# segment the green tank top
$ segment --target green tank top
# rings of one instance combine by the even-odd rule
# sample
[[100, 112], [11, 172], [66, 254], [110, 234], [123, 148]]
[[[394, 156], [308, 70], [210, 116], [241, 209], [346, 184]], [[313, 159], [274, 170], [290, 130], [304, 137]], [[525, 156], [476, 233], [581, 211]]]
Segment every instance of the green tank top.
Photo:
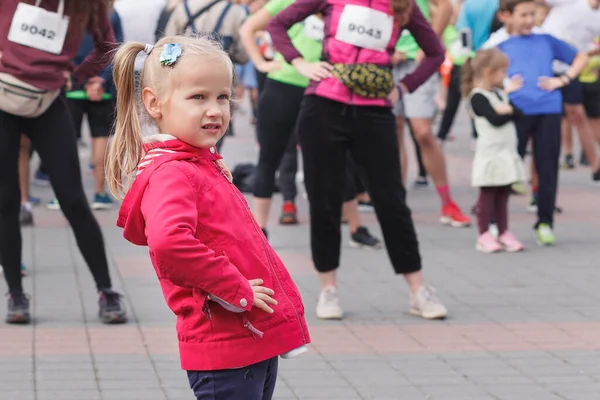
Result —
[[[408, 30], [403, 30], [401, 35], [399, 39], [396, 44], [396, 50], [402, 52], [406, 55], [408, 59], [414, 59], [420, 48], [415, 39], [409, 32]], [[430, 21], [430, 14], [428, 4], [428, 0], [415, 0], [418, 6], [427, 21]]]

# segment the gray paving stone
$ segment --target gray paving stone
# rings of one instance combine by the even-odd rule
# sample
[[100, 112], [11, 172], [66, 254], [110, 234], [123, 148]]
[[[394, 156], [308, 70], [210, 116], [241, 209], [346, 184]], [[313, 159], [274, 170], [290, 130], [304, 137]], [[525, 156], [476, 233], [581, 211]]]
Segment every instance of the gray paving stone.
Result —
[[[102, 390], [102, 396], [103, 400], [167, 400], [166, 394], [159, 390], [153, 390], [140, 389], [136, 390]], [[193, 393], [191, 397], [193, 399]]]
[[39, 390], [36, 392], [37, 400], [83, 400], [81, 399], [90, 400], [101, 400], [100, 393], [94, 390], [58, 390], [52, 389], [54, 390]]

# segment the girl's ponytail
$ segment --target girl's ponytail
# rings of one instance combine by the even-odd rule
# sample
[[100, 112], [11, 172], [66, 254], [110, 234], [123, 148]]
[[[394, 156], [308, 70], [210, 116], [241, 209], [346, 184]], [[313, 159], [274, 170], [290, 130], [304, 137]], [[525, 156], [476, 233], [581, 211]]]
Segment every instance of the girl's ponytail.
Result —
[[461, 68], [461, 85], [460, 87], [463, 98], [468, 98], [474, 86], [475, 72], [473, 65], [473, 61], [471, 57], [468, 57], [465, 62]]
[[134, 70], [135, 60], [139, 53], [145, 49], [145, 45], [141, 43], [131, 42], [121, 46], [115, 55], [113, 67], [113, 74], [117, 92], [117, 106], [115, 132], [108, 154], [106, 171], [109, 189], [115, 197], [122, 199], [135, 172], [142, 154], [142, 130], [138, 106], [139, 101], [136, 97], [136, 82]]

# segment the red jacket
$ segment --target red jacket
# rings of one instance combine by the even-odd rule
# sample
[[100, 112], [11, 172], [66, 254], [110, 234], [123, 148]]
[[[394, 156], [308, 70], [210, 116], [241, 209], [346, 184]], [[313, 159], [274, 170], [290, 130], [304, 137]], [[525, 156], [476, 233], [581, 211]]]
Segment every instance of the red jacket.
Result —
[[[117, 225], [124, 228], [124, 238], [137, 245], [148, 246], [150, 257], [169, 307], [177, 316], [177, 329], [182, 369], [187, 370], [212, 370], [238, 368], [260, 362], [308, 344], [310, 340], [301, 297], [285, 266], [268, 243], [252, 215], [244, 197], [229, 180], [217, 162], [221, 157], [212, 149], [198, 149], [177, 139], [145, 144], [146, 156], [138, 168], [138, 175], [125, 198], [120, 211]], [[273, 315], [252, 307], [253, 292], [247, 280], [264, 279], [264, 286], [273, 289], [278, 304]], [[209, 299], [209, 295], [238, 308], [237, 312], [229, 311], [218, 303]]]

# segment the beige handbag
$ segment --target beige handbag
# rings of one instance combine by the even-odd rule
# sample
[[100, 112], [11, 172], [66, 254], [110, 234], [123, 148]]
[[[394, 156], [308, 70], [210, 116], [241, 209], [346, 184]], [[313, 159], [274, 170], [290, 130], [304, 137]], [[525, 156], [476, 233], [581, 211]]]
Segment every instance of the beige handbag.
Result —
[[30, 118], [34, 118], [43, 114], [51, 105], [56, 99], [60, 93], [59, 89], [51, 91], [43, 90], [22, 81], [6, 73], [0, 73], [0, 110], [13, 115]]

